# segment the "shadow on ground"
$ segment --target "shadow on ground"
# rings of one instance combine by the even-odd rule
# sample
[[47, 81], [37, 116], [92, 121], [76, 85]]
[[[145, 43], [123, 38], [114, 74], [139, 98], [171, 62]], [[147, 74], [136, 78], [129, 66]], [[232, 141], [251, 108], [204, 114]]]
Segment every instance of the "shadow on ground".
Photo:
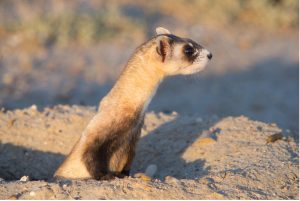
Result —
[[29, 177], [34, 180], [46, 180], [52, 177], [56, 169], [63, 160], [64, 156], [63, 155], [49, 152], [45, 152], [37, 150], [34, 150], [20, 146], [18, 146], [11, 144], [0, 144], [0, 178], [7, 180], [18, 180], [25, 175]]
[[[209, 128], [208, 126], [204, 127], [196, 123], [191, 123], [190, 118], [186, 125], [182, 124], [186, 121], [183, 117], [177, 117], [177, 118], [160, 126], [151, 132], [146, 136], [140, 139], [134, 164], [133, 163], [131, 173], [132, 175], [137, 172], [144, 172], [146, 167], [150, 164], [157, 164], [159, 170], [155, 177], [162, 179], [166, 176], [170, 175], [179, 179], [193, 179], [201, 177], [207, 174], [209, 170], [209, 167], [204, 168], [205, 160], [197, 160], [193, 162], [186, 162], [181, 156], [188, 147], [197, 139], [202, 136], [202, 132]], [[0, 144], [0, 178], [7, 180], [18, 180], [24, 175], [28, 176], [33, 180], [50, 180], [55, 171], [64, 159], [65, 155], [54, 153], [41, 151], [28, 148], [7, 143], [8, 144]]]
[[215, 122], [212, 121], [205, 124], [201, 124], [191, 120], [187, 121], [186, 117], [177, 116], [177, 118], [164, 124], [159, 127], [140, 139], [138, 146], [134, 163], [133, 162], [132, 174], [139, 172], [145, 172], [145, 169], [151, 164], [156, 164], [158, 169], [155, 178], [163, 179], [167, 176], [172, 176], [178, 179], [191, 179], [200, 178], [209, 173], [210, 167], [205, 167], [205, 160], [200, 159], [189, 162], [182, 157], [183, 153], [198, 139], [204, 137], [212, 136], [212, 133], [209, 134], [208, 130]]

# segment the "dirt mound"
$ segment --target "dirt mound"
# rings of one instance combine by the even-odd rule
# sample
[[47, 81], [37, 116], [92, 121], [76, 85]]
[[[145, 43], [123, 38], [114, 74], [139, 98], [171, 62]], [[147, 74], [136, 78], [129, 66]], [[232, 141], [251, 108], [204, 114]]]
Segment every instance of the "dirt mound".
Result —
[[[147, 113], [136, 156], [131, 173], [144, 172], [147, 167], [152, 164], [157, 165], [157, 170], [151, 181], [140, 178], [133, 178], [117, 179], [110, 181], [97, 181], [93, 180], [81, 181], [53, 181], [49, 180], [56, 169], [79, 137], [87, 123], [96, 112], [96, 108], [76, 106], [57, 106], [53, 108], [47, 108], [40, 112], [33, 106], [24, 110], [0, 111], [0, 179], [0, 199], [14, 198], [21, 199], [298, 199], [299, 162], [298, 145], [294, 140], [275, 125], [250, 120], [246, 117], [229, 117], [222, 119], [215, 117], [202, 119], [196, 116], [179, 115], [174, 112], [170, 114], [158, 113]], [[30, 182], [25, 178], [19, 179], [24, 175], [29, 176]]]

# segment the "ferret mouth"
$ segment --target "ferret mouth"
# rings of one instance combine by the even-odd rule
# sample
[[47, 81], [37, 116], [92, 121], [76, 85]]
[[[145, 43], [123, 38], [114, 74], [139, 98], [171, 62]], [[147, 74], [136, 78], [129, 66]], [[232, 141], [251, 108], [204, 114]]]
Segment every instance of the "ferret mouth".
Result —
[[193, 60], [193, 64], [196, 63], [200, 63], [201, 61], [210, 60], [211, 60], [213, 56], [211, 52], [210, 52], [206, 49], [200, 49], [193, 55], [192, 60]]
[[209, 59], [205, 53], [205, 55], [203, 54], [199, 54], [198, 57], [196, 57], [190, 66], [188, 66], [182, 70], [181, 74], [186, 75], [190, 74], [194, 74], [200, 72], [205, 69], [205, 68], [210, 60], [210, 57]]

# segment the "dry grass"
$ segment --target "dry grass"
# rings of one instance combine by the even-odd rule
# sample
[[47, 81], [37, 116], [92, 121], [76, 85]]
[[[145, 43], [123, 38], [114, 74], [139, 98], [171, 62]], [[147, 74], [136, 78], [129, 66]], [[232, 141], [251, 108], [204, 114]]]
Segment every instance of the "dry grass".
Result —
[[298, 25], [298, 1], [290, 0], [254, 0], [250, 1], [238, 0], [222, 0], [224, 1], [214, 0], [207, 1], [201, 0], [194, 0], [189, 2], [182, 0], [175, 1], [169, 0], [159, 2], [162, 2], [155, 8], [158, 9], [163, 10], [168, 14], [185, 22], [210, 24], [221, 25], [243, 24], [247, 26], [256, 26], [267, 29], [290, 28], [296, 28]]
[[236, 0], [195, 0], [187, 1], [183, 0], [145, 1], [122, 0], [118, 1], [82, 1], [78, 0], [74, 1], [17, 1], [5, 0], [0, 2], [0, 36], [4, 36], [10, 34], [20, 34], [28, 40], [36, 40], [40, 43], [48, 45], [56, 44], [65, 45], [74, 42], [82, 44], [89, 44], [103, 40], [107, 40], [121, 36], [126, 38], [139, 37], [144, 37], [146, 27], [162, 19], [168, 19], [188, 25], [193, 25], [197, 24], [215, 26], [254, 26], [257, 28], [271, 30], [298, 29], [298, 1], [292, 0], [254, 0], [250, 1]]

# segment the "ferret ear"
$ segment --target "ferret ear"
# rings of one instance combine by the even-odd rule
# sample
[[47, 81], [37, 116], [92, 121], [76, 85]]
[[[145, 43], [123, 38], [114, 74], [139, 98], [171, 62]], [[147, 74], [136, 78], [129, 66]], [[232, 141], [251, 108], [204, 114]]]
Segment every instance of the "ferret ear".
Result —
[[157, 27], [156, 30], [157, 35], [166, 34], [170, 34], [172, 33], [168, 30], [162, 27]]
[[156, 40], [157, 47], [156, 48], [157, 52], [161, 57], [163, 63], [168, 55], [169, 56], [171, 53], [171, 48], [170, 41], [168, 37], [164, 35], [161, 35], [157, 37]]

